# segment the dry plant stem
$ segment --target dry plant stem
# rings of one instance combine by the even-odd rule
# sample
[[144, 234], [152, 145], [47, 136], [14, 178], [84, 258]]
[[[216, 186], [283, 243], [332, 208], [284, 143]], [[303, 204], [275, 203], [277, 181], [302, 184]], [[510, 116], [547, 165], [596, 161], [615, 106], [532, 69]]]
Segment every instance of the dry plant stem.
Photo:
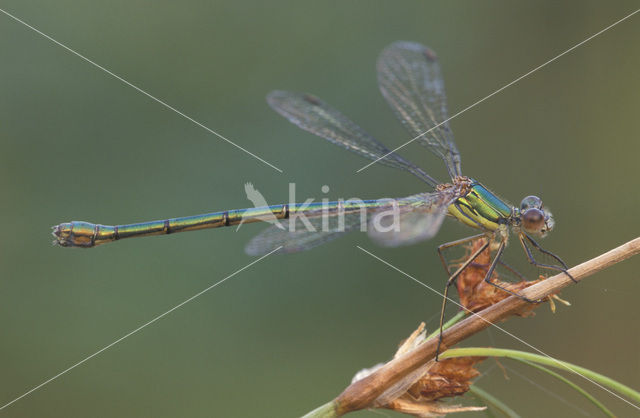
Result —
[[[365, 378], [350, 385], [332, 402], [338, 415], [374, 406], [372, 404], [386, 389], [400, 380], [407, 375], [434, 358], [437, 344], [437, 337], [427, 341], [413, 351], [394, 359], [378, 370]], [[495, 323], [505, 319], [527, 306], [528, 302], [514, 296], [511, 296], [456, 324], [443, 333], [443, 348], [452, 346]], [[640, 252], [640, 237], [570, 269], [570, 274], [578, 281], [628, 258]], [[540, 300], [556, 292], [573, 283], [566, 274], [558, 274], [521, 291], [522, 295], [532, 300]]]

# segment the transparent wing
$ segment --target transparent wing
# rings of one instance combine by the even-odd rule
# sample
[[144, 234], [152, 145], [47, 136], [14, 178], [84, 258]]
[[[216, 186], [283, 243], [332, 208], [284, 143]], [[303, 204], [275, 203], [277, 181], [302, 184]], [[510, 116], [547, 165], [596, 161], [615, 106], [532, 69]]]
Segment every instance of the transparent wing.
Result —
[[380, 211], [373, 214], [368, 225], [368, 234], [373, 241], [382, 246], [393, 247], [413, 244], [433, 237], [438, 232], [447, 213], [447, 208], [457, 197], [451, 189], [437, 192], [419, 194], [404, 199], [405, 203], [400, 205], [397, 215], [390, 210]]
[[253, 238], [244, 249], [250, 255], [264, 255], [280, 247], [279, 253], [290, 253], [304, 251], [338, 238], [349, 232], [360, 230], [367, 231], [370, 237], [377, 243], [384, 246], [396, 246], [407, 245], [431, 238], [437, 233], [447, 212], [447, 207], [456, 197], [451, 190], [420, 194], [400, 199], [382, 199], [379, 206], [345, 213], [341, 216], [336, 216], [336, 213], [325, 214], [321, 211], [293, 215], [288, 219], [281, 222], [282, 228], [272, 225]]
[[[292, 215], [289, 219], [283, 220], [279, 223], [285, 228], [281, 229], [275, 225], [272, 225], [250, 240], [244, 251], [249, 255], [257, 256], [266, 254], [281, 246], [277, 253], [293, 253], [308, 250], [320, 245], [338, 238], [349, 232], [360, 229], [362, 224], [360, 212], [344, 214], [344, 224], [340, 224], [339, 216], [327, 216], [323, 217], [319, 214]], [[366, 217], [363, 224], [366, 231]]]
[[300, 128], [326, 139], [333, 143], [356, 153], [371, 160], [378, 160], [381, 164], [402, 169], [408, 171], [434, 187], [439, 183], [418, 167], [391, 151], [361, 128], [339, 112], [317, 98], [307, 94], [282, 91], [273, 91], [267, 97], [267, 102], [273, 109]]
[[448, 120], [444, 84], [435, 53], [421, 44], [401, 41], [392, 44], [383, 50], [377, 62], [378, 81], [381, 92], [400, 120], [418, 142], [443, 159], [452, 178], [461, 175], [460, 158], [448, 122], [443, 121]]

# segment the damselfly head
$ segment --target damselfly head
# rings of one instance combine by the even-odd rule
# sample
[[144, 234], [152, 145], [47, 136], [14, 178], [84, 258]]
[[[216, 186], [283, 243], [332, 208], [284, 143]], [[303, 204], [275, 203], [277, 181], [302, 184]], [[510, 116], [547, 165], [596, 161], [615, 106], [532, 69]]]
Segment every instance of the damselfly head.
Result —
[[520, 223], [525, 232], [543, 236], [553, 229], [554, 225], [553, 217], [550, 211], [544, 209], [542, 201], [538, 196], [527, 196], [522, 201], [520, 207]]

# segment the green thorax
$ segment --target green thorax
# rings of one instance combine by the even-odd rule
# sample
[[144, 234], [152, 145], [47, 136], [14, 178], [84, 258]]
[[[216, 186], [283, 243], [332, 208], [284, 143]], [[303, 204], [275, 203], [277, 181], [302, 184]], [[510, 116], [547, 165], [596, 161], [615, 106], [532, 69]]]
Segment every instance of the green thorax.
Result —
[[475, 180], [471, 180], [471, 184], [468, 192], [464, 196], [460, 197], [452, 204], [448, 208], [449, 214], [453, 216], [465, 224], [472, 227], [482, 229], [493, 231], [497, 229], [500, 225], [509, 223], [511, 216], [512, 218], [513, 208], [498, 197], [492, 192], [484, 186]]

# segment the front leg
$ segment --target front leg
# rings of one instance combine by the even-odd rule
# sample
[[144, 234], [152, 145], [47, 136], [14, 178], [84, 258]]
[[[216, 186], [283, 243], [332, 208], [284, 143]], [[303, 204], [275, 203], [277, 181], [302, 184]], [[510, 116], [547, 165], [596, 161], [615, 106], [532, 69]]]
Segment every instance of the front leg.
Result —
[[[519, 235], [519, 239], [524, 249], [528, 259], [530, 263], [538, 267], [544, 268], [552, 270], [559, 271], [564, 273], [575, 283], [579, 282], [568, 272], [568, 266], [557, 256], [549, 251], [544, 249], [534, 240], [527, 234], [521, 232]], [[547, 255], [553, 258], [560, 263], [563, 267], [541, 263], [536, 260], [535, 259], [529, 248], [526, 244], [525, 239], [531, 243], [540, 253]]]

